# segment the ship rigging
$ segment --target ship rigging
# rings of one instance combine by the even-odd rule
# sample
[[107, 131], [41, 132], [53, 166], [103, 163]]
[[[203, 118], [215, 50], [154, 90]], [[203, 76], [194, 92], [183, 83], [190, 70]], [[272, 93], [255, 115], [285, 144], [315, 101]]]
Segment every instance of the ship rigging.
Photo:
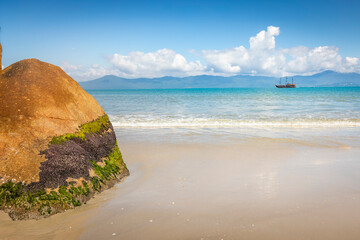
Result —
[[279, 84], [275, 84], [276, 87], [279, 88], [296, 88], [296, 84], [294, 84], [293, 80], [293, 76], [292, 79], [291, 83], [288, 82], [288, 77], [286, 77], [285, 84], [281, 84], [282, 77], [281, 79], [280, 77]]

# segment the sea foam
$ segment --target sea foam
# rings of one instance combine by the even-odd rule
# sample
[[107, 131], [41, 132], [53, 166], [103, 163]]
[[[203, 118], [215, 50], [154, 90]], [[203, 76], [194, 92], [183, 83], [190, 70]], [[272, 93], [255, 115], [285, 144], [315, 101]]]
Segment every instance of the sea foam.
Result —
[[257, 128], [328, 128], [351, 127], [360, 127], [360, 119], [351, 119], [347, 120], [339, 119], [303, 119], [281, 120], [242, 120], [224, 119], [190, 118], [168, 118], [164, 119], [158, 118], [124, 117], [114, 116], [110, 116], [112, 123], [115, 128], [242, 128], [246, 127]]

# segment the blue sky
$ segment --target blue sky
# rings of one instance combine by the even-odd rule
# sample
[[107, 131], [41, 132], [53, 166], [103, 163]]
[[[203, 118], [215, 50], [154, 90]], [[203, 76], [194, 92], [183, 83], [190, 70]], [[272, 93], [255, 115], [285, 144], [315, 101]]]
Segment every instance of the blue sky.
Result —
[[[60, 66], [77, 80], [85, 80], [98, 77], [104, 74], [113, 74], [126, 77], [154, 77], [166, 75], [182, 76], [201, 74], [229, 75], [236, 74], [274, 75], [309, 74], [327, 69], [345, 72], [360, 71], [359, 63], [356, 59], [360, 57], [360, 1], [291, 1], [260, 1], [256, 0], [236, 1], [94, 1], [87, 0], [79, 1], [37, 1], [0, 0], [0, 25], [2, 29], [0, 38], [4, 50], [3, 63], [5, 67], [23, 58], [37, 58]], [[269, 47], [250, 48], [249, 39], [265, 31], [259, 39], [265, 36], [262, 43]], [[278, 27], [270, 35], [268, 27]]]

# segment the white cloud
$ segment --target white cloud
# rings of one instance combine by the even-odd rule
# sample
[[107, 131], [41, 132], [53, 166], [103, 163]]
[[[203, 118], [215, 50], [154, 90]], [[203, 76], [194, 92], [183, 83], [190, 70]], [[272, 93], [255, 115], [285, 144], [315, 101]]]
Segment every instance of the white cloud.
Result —
[[71, 64], [67, 62], [63, 62], [60, 66], [64, 71], [76, 80], [79, 81], [90, 80], [94, 79], [99, 78], [106, 75], [118, 75], [116, 76], [122, 75], [120, 71], [114, 68], [110, 67], [101, 66], [98, 64], [94, 64], [89, 67], [87, 67], [80, 65], [71, 65]]
[[239, 46], [231, 49], [219, 50], [202, 50], [201, 55], [205, 60], [205, 61], [218, 72], [229, 72], [235, 74], [242, 74], [240, 73], [260, 75], [258, 74], [271, 75], [281, 75], [283, 71], [283, 67], [286, 62], [286, 57], [275, 50], [275, 36], [279, 35], [280, 31], [279, 27], [269, 26], [266, 31], [259, 32], [255, 37], [251, 37], [249, 41], [250, 43], [250, 48], [248, 49], [243, 46]]
[[346, 57], [345, 60], [347, 65], [353, 66], [358, 64], [359, 62], [359, 58], [353, 57]]
[[221, 50], [208, 50], [202, 51], [202, 54], [207, 62], [215, 66], [220, 72], [233, 73], [237, 73], [242, 71], [242, 67], [246, 67], [249, 61], [249, 55], [247, 50], [242, 46], [231, 49]]
[[67, 62], [63, 62], [60, 66], [64, 71], [70, 73], [68, 72], [77, 71], [82, 68], [82, 65], [73, 65]]
[[249, 41], [250, 43], [250, 49], [255, 49], [259, 50], [266, 49], [274, 49], [275, 47], [275, 36], [278, 36], [280, 32], [280, 28], [279, 27], [269, 26], [268, 28], [267, 26], [267, 31], [264, 31], [264, 30], [258, 33], [255, 37], [251, 37]]
[[189, 50], [193, 55], [202, 59], [205, 64], [202, 64], [199, 60], [193, 61], [189, 61], [182, 55], [170, 49], [162, 49], [152, 52], [143, 52], [137, 51], [131, 52], [126, 55], [116, 53], [108, 57], [109, 66], [102, 66], [95, 64], [89, 67], [84, 67], [80, 65], [72, 65], [68, 63], [63, 63], [62, 68], [77, 80], [85, 80], [92, 79], [111, 74], [122, 77], [130, 78], [147, 77], [180, 76], [180, 77], [204, 74], [215, 75], [251, 74], [255, 75], [276, 76], [285, 76], [298, 74], [303, 75], [307, 75], [326, 70], [331, 70], [341, 72], [360, 72], [359, 58], [353, 57], [342, 57], [339, 52], [338, 48], [334, 46], [320, 46], [312, 48], [304, 46], [297, 46], [290, 48], [276, 48], [276, 38], [280, 33], [280, 27], [270, 26], [263, 30], [254, 36], [249, 38], [249, 48], [242, 46], [220, 50], [202, 50], [199, 54], [194, 50]]
[[250, 48], [248, 49], [243, 46], [236, 47], [231, 49], [219, 50], [203, 50], [201, 53], [202, 56], [210, 66], [215, 69], [215, 72], [224, 72], [236, 74], [249, 74], [272, 76], [281, 76], [299, 74], [307, 75], [326, 70], [331, 70], [341, 72], [360, 72], [360, 68], [358, 58], [350, 57], [343, 58], [339, 53], [339, 49], [334, 46], [322, 46], [311, 48], [300, 46], [284, 49], [275, 49], [275, 37], [281, 33], [279, 27], [269, 26], [266, 31], [261, 31], [255, 36], [249, 38]]
[[201, 65], [200, 61], [190, 62], [187, 61], [184, 56], [170, 49], [161, 49], [155, 52], [150, 52], [146, 53], [138, 51], [134, 52], [131, 52], [127, 55], [115, 54], [111, 56], [110, 61], [111, 64], [122, 73], [123, 76], [128, 77], [157, 77], [169, 75], [174, 76], [184, 76], [195, 75], [200, 74], [206, 71], [206, 66]]
[[335, 70], [339, 71], [343, 63], [343, 59], [338, 52], [338, 48], [331, 46], [332, 47], [326, 46], [322, 46], [314, 48], [309, 49], [307, 48], [303, 48], [303, 52], [299, 52], [296, 54], [292, 54], [293, 59], [288, 62], [286, 68], [287, 72], [296, 73], [311, 73], [326, 70]]

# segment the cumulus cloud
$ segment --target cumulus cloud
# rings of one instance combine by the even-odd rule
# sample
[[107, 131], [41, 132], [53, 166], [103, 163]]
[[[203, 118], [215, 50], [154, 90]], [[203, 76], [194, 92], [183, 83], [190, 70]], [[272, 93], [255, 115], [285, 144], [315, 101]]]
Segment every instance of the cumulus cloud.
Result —
[[60, 66], [64, 71], [76, 80], [80, 81], [91, 80], [89, 79], [94, 79], [107, 75], [113, 75], [120, 76], [121, 72], [117, 69], [112, 67], [106, 66], [101, 66], [98, 64], [94, 64], [90, 66], [77, 65], [73, 65], [67, 62], [63, 62]]
[[269, 26], [268, 28], [267, 26], [267, 31], [264, 30], [258, 33], [255, 37], [251, 37], [249, 41], [250, 43], [250, 49], [256, 49], [260, 50], [265, 49], [274, 49], [275, 47], [275, 36], [278, 36], [280, 32], [280, 28], [279, 27]]
[[195, 75], [200, 74], [206, 71], [206, 66], [204, 66], [198, 61], [192, 62], [187, 61], [185, 57], [178, 53], [170, 49], [161, 49], [155, 52], [150, 52], [146, 53], [138, 51], [129, 53], [128, 55], [122, 55], [116, 53], [110, 57], [110, 63], [121, 72], [124, 76], [131, 77], [157, 77], [169, 75], [174, 76], [184, 76]]
[[62, 68], [76, 79], [84, 80], [97, 78], [106, 75], [114, 75], [127, 78], [148, 77], [177, 76], [181, 77], [204, 74], [215, 75], [225, 75], [246, 74], [272, 76], [308, 75], [327, 70], [331, 70], [341, 72], [360, 72], [359, 58], [355, 57], [342, 57], [339, 52], [338, 48], [334, 46], [320, 46], [312, 48], [304, 46], [297, 46], [290, 48], [278, 48], [276, 45], [276, 38], [280, 33], [280, 27], [268, 26], [266, 30], [262, 30], [254, 36], [249, 38], [249, 48], [242, 45], [232, 48], [217, 50], [203, 50], [199, 52], [192, 50], [190, 52], [202, 60], [203, 64], [199, 60], [193, 61], [189, 61], [182, 55], [171, 49], [162, 49], [152, 52], [145, 52], [137, 51], [131, 52], [125, 55], [116, 53], [108, 57], [108, 66], [93, 65], [89, 67], [85, 67], [80, 65], [72, 65], [68, 63], [63, 63]]
[[202, 50], [201, 55], [209, 65], [219, 72], [230, 72], [234, 74], [239, 74], [243, 73], [248, 74], [252, 74], [279, 75], [284, 71], [283, 67], [286, 62], [286, 57], [275, 49], [275, 36], [279, 35], [280, 31], [279, 27], [269, 26], [266, 31], [261, 31], [256, 36], [249, 38], [250, 48], [248, 49], [243, 46], [239, 46], [234, 48], [222, 50]]
[[[288, 62], [286, 68], [287, 72], [300, 73], [311, 73], [320, 71], [325, 70], [335, 70], [340, 71], [346, 69], [342, 69], [345, 62], [343, 58], [338, 53], [339, 49], [335, 47], [331, 46], [320, 46], [312, 49], [306, 48], [301, 48], [304, 50], [290, 55], [293, 59]], [[291, 48], [289, 51], [291, 52]]]
[[205, 50], [201, 51], [201, 55], [211, 67], [215, 69], [215, 72], [226, 72], [236, 74], [248, 74], [274, 76], [281, 76], [299, 74], [307, 75], [326, 70], [331, 70], [341, 72], [359, 72], [360, 68], [358, 58], [352, 57], [347, 57], [343, 58], [339, 53], [339, 49], [334, 46], [322, 46], [311, 48], [300, 46], [284, 49], [276, 49], [275, 46], [276, 41], [275, 37], [280, 34], [280, 27], [269, 26], [266, 31], [264, 30], [260, 32], [254, 37], [250, 37], [249, 41], [250, 47], [239, 46], [234, 48], [222, 50]]

